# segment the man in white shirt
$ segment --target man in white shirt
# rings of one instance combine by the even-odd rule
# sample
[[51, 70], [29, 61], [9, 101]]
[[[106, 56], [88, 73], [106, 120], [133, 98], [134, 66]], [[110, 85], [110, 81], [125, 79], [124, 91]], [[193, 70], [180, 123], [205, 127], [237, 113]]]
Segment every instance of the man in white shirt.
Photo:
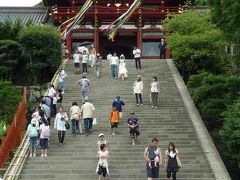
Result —
[[107, 60], [109, 63], [110, 65], [111, 61], [112, 54], [109, 52], [106, 58], [107, 58]]
[[79, 86], [81, 91], [82, 97], [82, 101], [83, 103], [87, 101], [88, 99], [89, 101], [89, 94], [91, 86], [89, 78], [88, 80], [84, 74], [82, 77], [82, 79], [80, 79], [77, 83]]
[[92, 129], [92, 125], [94, 114], [95, 108], [93, 104], [87, 101], [81, 106], [80, 112], [81, 112], [82, 119], [84, 120], [85, 132], [86, 136], [88, 136]]
[[51, 103], [50, 107], [52, 115], [51, 113], [52, 116], [53, 114], [53, 99], [56, 95], [56, 90], [54, 89], [54, 85], [50, 83], [48, 83], [47, 96], [51, 99]]
[[59, 74], [59, 84], [58, 88], [62, 90], [63, 94], [64, 93], [65, 85], [64, 81], [67, 76], [67, 74], [64, 69], [62, 69]]
[[118, 75], [118, 70], [119, 58], [118, 58], [116, 53], [114, 53], [110, 60], [112, 75], [112, 77], [117, 79]]
[[136, 69], [140, 69], [141, 71], [141, 50], [139, 48], [135, 47], [134, 48], [133, 53], [135, 61]]
[[73, 54], [73, 58], [75, 70], [75, 74], [79, 74], [80, 72], [80, 61], [81, 57], [80, 53], [76, 50], [77, 51]]

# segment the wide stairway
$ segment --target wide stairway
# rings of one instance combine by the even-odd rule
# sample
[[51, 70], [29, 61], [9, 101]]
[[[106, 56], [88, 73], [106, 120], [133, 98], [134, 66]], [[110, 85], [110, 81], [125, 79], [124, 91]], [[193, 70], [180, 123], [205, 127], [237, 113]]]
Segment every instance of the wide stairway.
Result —
[[[110, 175], [109, 179], [114, 180], [146, 180], [145, 167], [145, 162], [143, 156], [144, 149], [149, 145], [151, 138], [156, 137], [160, 140], [160, 145], [163, 155], [169, 142], [175, 142], [177, 148], [183, 165], [177, 174], [179, 180], [215, 180], [214, 176], [196, 135], [194, 128], [175, 83], [166, 61], [154, 60], [147, 60], [143, 61], [143, 71], [135, 71], [133, 59], [126, 62], [129, 76], [125, 81], [112, 79], [110, 72], [110, 65], [104, 60], [100, 79], [95, 77], [95, 73], [92, 67], [88, 76], [93, 85], [90, 95], [91, 102], [95, 105], [98, 124], [94, 127], [93, 134], [87, 137], [84, 135], [71, 136], [71, 131], [67, 132], [65, 143], [62, 147], [58, 145], [56, 130], [52, 130], [48, 158], [39, 157], [28, 159], [21, 174], [20, 179], [28, 180], [32, 179], [36, 180], [40, 179], [51, 180], [55, 179], [64, 180], [94, 180], [97, 178], [96, 171], [97, 160], [96, 156], [97, 148], [96, 143], [98, 139], [97, 135], [103, 132], [110, 143], [110, 150], [111, 158], [109, 162]], [[81, 78], [81, 75], [74, 75], [73, 63], [69, 63], [66, 69], [68, 76], [66, 82], [66, 88], [63, 106], [68, 113], [72, 102], [75, 101], [81, 102], [80, 90], [76, 84], [77, 80]], [[108, 122], [108, 114], [111, 109], [112, 100], [119, 94], [126, 104], [124, 115], [116, 136], [111, 136], [110, 129]], [[135, 111], [135, 115], [139, 118], [141, 134], [134, 147], [131, 142], [128, 132], [127, 123], [126, 123], [129, 111]], [[159, 99], [159, 107], [156, 109], [152, 109], [149, 100], [149, 87], [153, 75], [157, 75], [159, 79], [161, 92]], [[135, 98], [132, 91], [132, 86], [137, 74], [141, 74], [144, 82], [143, 106], [137, 107], [135, 103]], [[165, 167], [160, 167], [160, 179], [166, 179]]]

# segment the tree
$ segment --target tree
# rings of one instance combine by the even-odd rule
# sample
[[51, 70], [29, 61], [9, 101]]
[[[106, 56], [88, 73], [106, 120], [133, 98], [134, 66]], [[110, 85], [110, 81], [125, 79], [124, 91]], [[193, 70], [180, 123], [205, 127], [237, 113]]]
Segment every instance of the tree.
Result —
[[240, 22], [239, 20], [240, 4], [239, 0], [209, 0], [209, 4], [211, 8], [211, 10], [212, 20], [214, 24], [224, 30], [226, 36], [233, 42], [237, 44], [239, 44], [240, 42]]
[[23, 25], [19, 19], [18, 19], [15, 21], [14, 22], [9, 19], [7, 19], [3, 22], [0, 22], [0, 40], [7, 40], [5, 39], [17, 41], [18, 34], [19, 32], [23, 27]]
[[16, 41], [8, 40], [0, 40], [0, 78], [3, 79], [12, 81], [15, 77], [14, 75], [13, 77], [13, 72], [15, 69], [18, 62], [18, 58], [19, 58], [21, 52], [20, 50], [20, 46]]
[[186, 83], [189, 77], [194, 74], [198, 73], [199, 70], [204, 70], [215, 73], [219, 73], [223, 71], [221, 67], [222, 61], [223, 47], [225, 43], [224, 37], [222, 32], [218, 29], [214, 28], [210, 22], [210, 17], [208, 11], [186, 11], [183, 13], [178, 15], [170, 16], [165, 22], [165, 26], [167, 34], [167, 39], [168, 45], [171, 50], [172, 57], [182, 76]]
[[240, 99], [233, 104], [234, 105], [229, 106], [227, 110], [223, 113], [224, 119], [224, 124], [222, 130], [220, 131], [220, 135], [223, 145], [224, 145], [224, 149], [223, 153], [228, 161], [229, 164], [231, 168], [230, 169], [238, 173], [238, 177], [239, 179], [240, 171], [240, 153], [239, 155], [240, 144]]
[[228, 105], [232, 105], [234, 101], [239, 97], [240, 87], [240, 80], [238, 77], [227, 75], [215, 75], [207, 72], [203, 72], [200, 74], [191, 76], [189, 80], [187, 85], [194, 102], [198, 108], [205, 122], [210, 130], [217, 129], [221, 128], [223, 121], [223, 117], [222, 113], [226, 110]]
[[[61, 52], [62, 54], [61, 45], [61, 40], [60, 35], [54, 27], [49, 25], [44, 26], [38, 25], [31, 25], [24, 28], [20, 31], [19, 36], [19, 40], [20, 44], [25, 48], [24, 52], [25, 58], [26, 68], [30, 73], [29, 77], [32, 78], [28, 80], [33, 83], [31, 84], [37, 83], [41, 83], [49, 79], [55, 72], [57, 68], [61, 61]], [[45, 80], [44, 77], [48, 77]]]

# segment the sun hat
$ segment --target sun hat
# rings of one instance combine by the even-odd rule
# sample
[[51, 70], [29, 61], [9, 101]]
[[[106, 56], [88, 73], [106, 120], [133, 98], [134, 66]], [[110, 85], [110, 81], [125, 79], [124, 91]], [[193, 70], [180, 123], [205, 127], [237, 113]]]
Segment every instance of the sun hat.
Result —
[[99, 139], [101, 136], [104, 136], [103, 132], [102, 134], [101, 132], [98, 136]]

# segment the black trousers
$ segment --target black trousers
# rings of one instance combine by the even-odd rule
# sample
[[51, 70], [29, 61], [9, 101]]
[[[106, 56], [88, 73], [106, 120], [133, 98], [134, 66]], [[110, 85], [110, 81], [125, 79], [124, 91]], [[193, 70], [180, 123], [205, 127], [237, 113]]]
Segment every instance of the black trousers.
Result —
[[135, 58], [135, 63], [136, 69], [140, 69], [141, 71], [141, 61], [140, 56], [139, 58]]
[[166, 59], [166, 51], [160, 51], [160, 59]]
[[173, 180], [176, 180], [176, 173], [178, 172], [174, 171], [167, 171], [167, 178], [171, 178], [172, 175]]
[[137, 93], [135, 93], [136, 101], [137, 104], [139, 104], [139, 100], [140, 100], [140, 104], [142, 104], [142, 95]]
[[66, 131], [58, 131], [58, 135], [59, 143], [63, 143], [65, 138], [65, 135]]
[[82, 67], [83, 73], [87, 73], [87, 68], [88, 64], [86, 63], [82, 63]]

